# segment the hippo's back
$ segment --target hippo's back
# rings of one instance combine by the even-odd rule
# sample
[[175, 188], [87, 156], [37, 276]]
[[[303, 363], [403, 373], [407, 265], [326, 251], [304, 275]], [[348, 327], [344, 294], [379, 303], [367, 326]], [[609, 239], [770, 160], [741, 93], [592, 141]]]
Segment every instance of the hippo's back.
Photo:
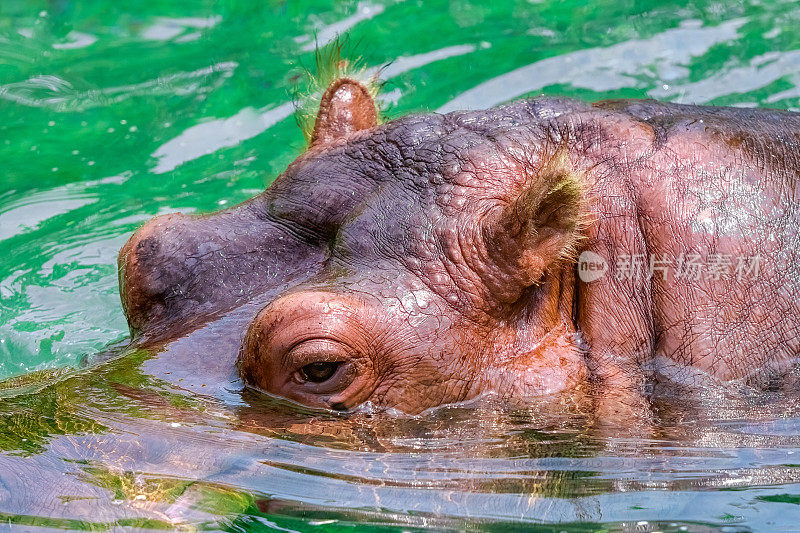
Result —
[[656, 361], [700, 368], [723, 380], [749, 378], [761, 382], [792, 367], [800, 353], [800, 304], [796, 298], [800, 285], [800, 114], [778, 110], [695, 106], [634, 100], [601, 102], [592, 106], [596, 113], [630, 125], [630, 129], [614, 127], [629, 137], [617, 143], [625, 163], [618, 164], [636, 192], [636, 216], [646, 244], [645, 267], [651, 283]]
[[691, 132], [700, 133], [750, 158], [754, 164], [774, 173], [787, 173], [794, 179], [800, 171], [800, 113], [775, 109], [719, 107], [667, 103], [650, 100], [609, 100], [593, 104], [594, 108], [623, 113], [653, 128], [656, 149], [663, 147], [671, 138]]

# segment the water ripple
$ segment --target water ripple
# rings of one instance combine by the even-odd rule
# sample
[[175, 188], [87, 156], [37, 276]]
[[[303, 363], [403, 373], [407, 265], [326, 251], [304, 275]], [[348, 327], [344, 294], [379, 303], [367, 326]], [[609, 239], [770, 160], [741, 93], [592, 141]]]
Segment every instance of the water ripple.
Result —
[[720, 97], [738, 93], [743, 94], [767, 87], [776, 81], [784, 78], [792, 82], [792, 88], [777, 92], [767, 97], [766, 102], [771, 103], [800, 96], [800, 49], [783, 52], [770, 52], [753, 58], [747, 66], [732, 68], [696, 82], [683, 84], [677, 84], [651, 89], [648, 94], [656, 98], [668, 98], [677, 96], [679, 102], [706, 103]]
[[[368, 20], [384, 12], [385, 8], [383, 5], [366, 2], [359, 2], [355, 13], [343, 19], [331, 24], [317, 27], [315, 33], [315, 38], [312, 42], [308, 42], [302, 46], [302, 51], [313, 51], [317, 46], [322, 47], [335, 39], [336, 37], [345, 33], [359, 23], [363, 21]], [[298, 42], [312, 41], [309, 36], [305, 35], [294, 39]]]
[[136, 96], [179, 95], [183, 96], [211, 91], [232, 75], [238, 64], [234, 62], [222, 62], [207, 67], [188, 72], [180, 72], [163, 76], [156, 79], [134, 84], [98, 89], [78, 90], [68, 81], [53, 75], [39, 75], [25, 81], [0, 85], [0, 98], [26, 106], [47, 108], [59, 112], [81, 112], [96, 107], [117, 104]]
[[545, 59], [514, 70], [492, 79], [462, 93], [437, 110], [442, 113], [465, 109], [481, 109], [495, 105], [554, 84], [565, 84], [598, 92], [608, 91], [629, 87], [639, 87], [644, 84], [636, 77], [642, 75], [644, 67], [653, 64], [658, 65], [659, 77], [663, 79], [671, 79], [684, 73], [685, 66], [693, 58], [705, 54], [713, 45], [733, 40], [738, 37], [737, 29], [745, 24], [746, 19], [734, 19], [712, 27], [702, 27], [698, 21], [684, 21], [680, 27], [667, 30], [648, 39], [631, 40], [608, 47], [581, 50]]

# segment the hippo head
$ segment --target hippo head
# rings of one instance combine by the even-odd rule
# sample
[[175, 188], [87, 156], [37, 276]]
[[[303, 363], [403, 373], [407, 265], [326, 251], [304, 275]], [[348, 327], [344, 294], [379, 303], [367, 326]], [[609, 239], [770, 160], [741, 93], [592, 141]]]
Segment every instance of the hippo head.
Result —
[[[236, 340], [239, 374], [248, 386], [310, 406], [344, 410], [367, 402], [412, 413], [443, 404], [467, 400], [489, 390], [505, 396], [529, 397], [569, 390], [586, 381], [587, 372], [572, 316], [575, 290], [574, 260], [586, 211], [582, 177], [551, 119], [554, 107], [574, 105], [557, 101], [520, 103], [493, 111], [409, 116], [379, 126], [372, 94], [359, 82], [344, 77], [331, 84], [323, 96], [309, 147], [264, 193], [234, 208], [207, 216], [168, 215], [154, 219], [138, 231], [120, 252], [121, 295], [129, 324], [142, 345], [190, 334], [198, 325], [236, 309], [247, 309], [243, 327], [230, 333]], [[214, 358], [214, 345], [204, 351]]]

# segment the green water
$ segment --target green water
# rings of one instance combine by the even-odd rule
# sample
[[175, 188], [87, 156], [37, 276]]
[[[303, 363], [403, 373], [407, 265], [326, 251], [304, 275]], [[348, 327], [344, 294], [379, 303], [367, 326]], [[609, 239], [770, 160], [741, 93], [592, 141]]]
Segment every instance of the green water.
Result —
[[261, 191], [302, 149], [304, 143], [292, 115], [292, 100], [313, 60], [314, 38], [325, 44], [339, 32], [350, 32], [349, 49], [371, 68], [385, 67], [383, 99], [389, 117], [415, 112], [489, 106], [524, 95], [564, 95], [591, 100], [613, 97], [651, 97], [689, 103], [800, 108], [800, 6], [793, 2], [450, 1], [422, 2], [129, 1], [1, 0], [0, 17], [0, 378], [45, 371], [13, 383], [0, 404], [0, 523], [15, 531], [37, 528], [100, 529], [120, 527], [246, 530], [351, 530], [355, 523], [381, 529], [422, 527], [513, 530], [521, 521], [545, 531], [650, 530], [794, 530], [800, 519], [800, 409], [793, 403], [736, 404], [670, 418], [659, 440], [632, 441], [591, 434], [578, 421], [488, 406], [444, 410], [427, 418], [406, 420], [347, 419], [297, 411], [241, 395], [235, 382], [200, 396], [183, 389], [168, 376], [169, 354], [134, 354], [76, 375], [65, 369], [127, 337], [117, 290], [115, 254], [135, 228], [154, 215], [173, 211], [206, 212], [235, 204]]

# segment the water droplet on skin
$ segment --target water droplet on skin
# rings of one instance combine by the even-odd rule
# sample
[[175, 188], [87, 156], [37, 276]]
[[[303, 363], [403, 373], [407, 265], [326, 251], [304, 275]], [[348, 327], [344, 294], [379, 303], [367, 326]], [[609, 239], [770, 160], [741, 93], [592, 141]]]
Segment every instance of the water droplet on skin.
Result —
[[174, 422], [169, 425], [174, 428], [181, 427], [181, 424], [176, 422]]

